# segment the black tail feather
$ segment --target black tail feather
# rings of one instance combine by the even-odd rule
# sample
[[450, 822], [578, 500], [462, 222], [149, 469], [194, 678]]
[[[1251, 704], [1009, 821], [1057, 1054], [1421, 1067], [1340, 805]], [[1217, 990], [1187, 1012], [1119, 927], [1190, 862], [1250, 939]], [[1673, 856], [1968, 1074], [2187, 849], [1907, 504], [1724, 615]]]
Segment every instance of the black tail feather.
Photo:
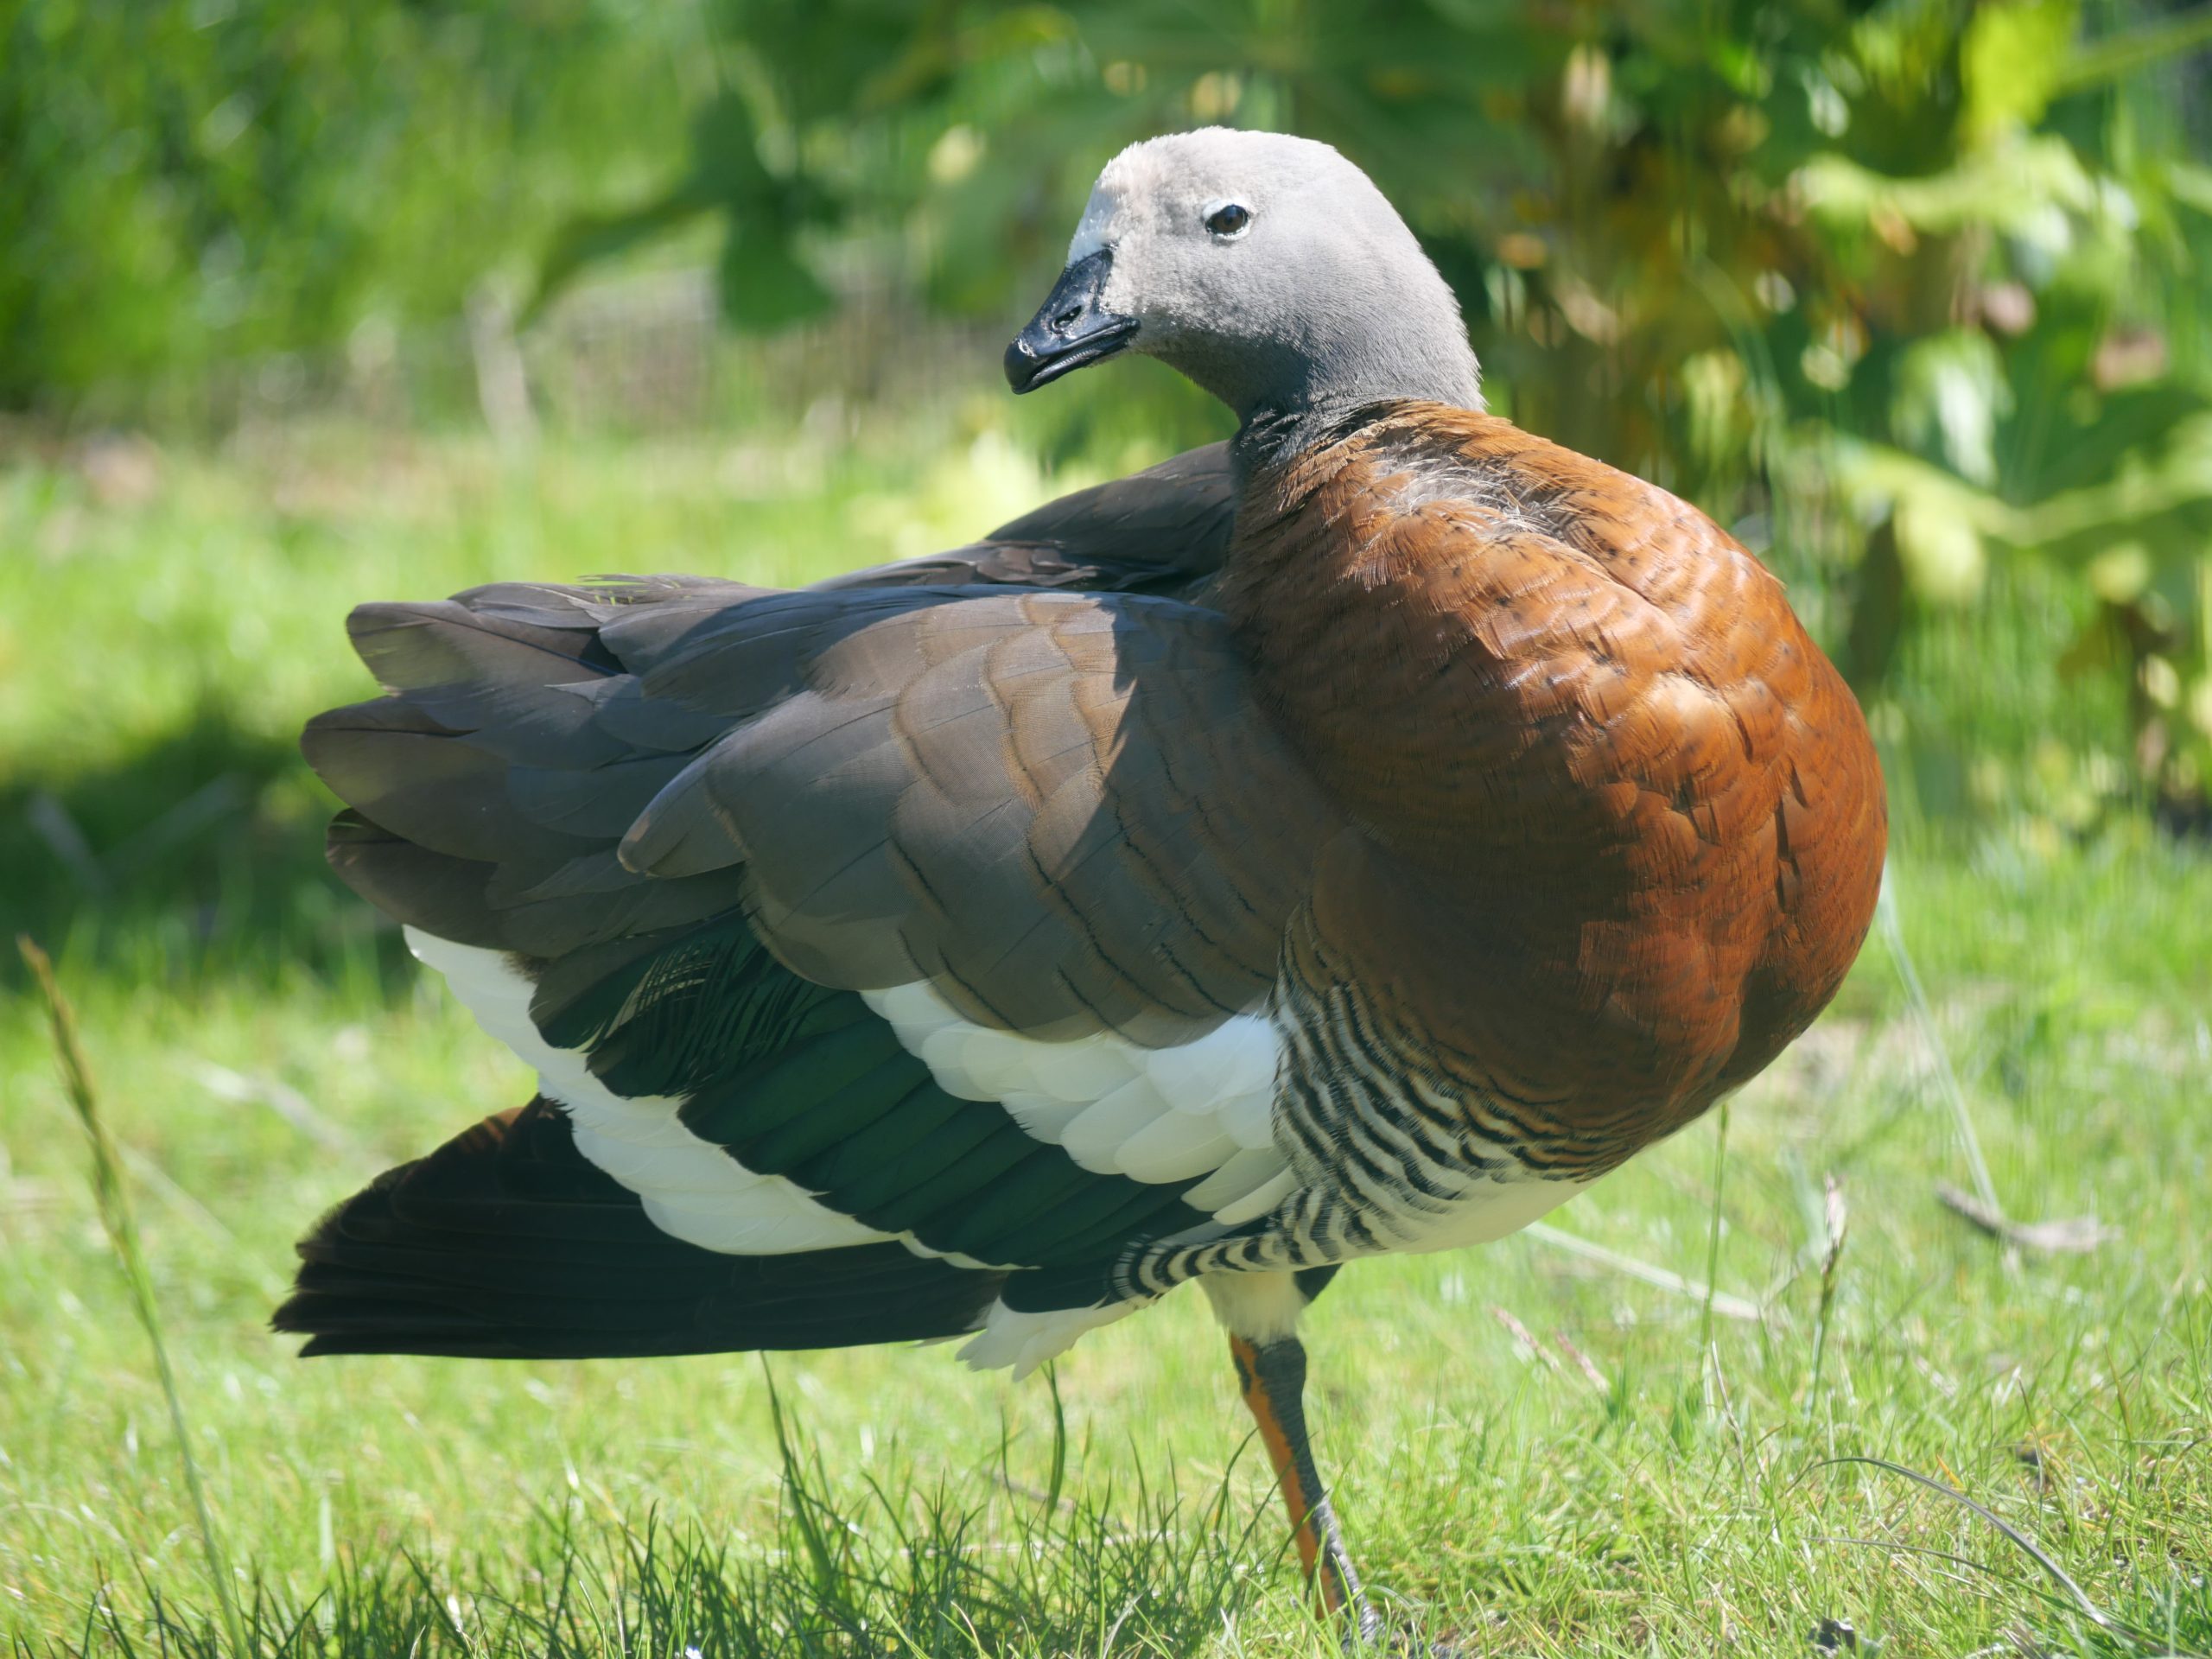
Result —
[[401, 1353], [482, 1357], [571, 1358], [836, 1347], [952, 1336], [974, 1327], [1006, 1276], [916, 1255], [896, 1242], [780, 1255], [737, 1256], [707, 1250], [664, 1234], [646, 1216], [638, 1198], [581, 1156], [561, 1109], [542, 1098], [484, 1121], [423, 1160], [391, 1170], [327, 1214], [298, 1248], [302, 1262], [295, 1291], [273, 1316], [276, 1330], [308, 1336], [302, 1354]]

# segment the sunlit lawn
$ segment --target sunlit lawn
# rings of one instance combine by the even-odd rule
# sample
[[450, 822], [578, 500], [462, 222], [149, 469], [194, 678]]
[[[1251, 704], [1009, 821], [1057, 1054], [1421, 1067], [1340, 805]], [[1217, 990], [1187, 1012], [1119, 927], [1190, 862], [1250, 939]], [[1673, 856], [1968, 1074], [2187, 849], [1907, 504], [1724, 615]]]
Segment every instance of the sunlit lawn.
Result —
[[[290, 747], [305, 715], [365, 690], [340, 626], [356, 600], [430, 596], [490, 579], [676, 568], [784, 582], [963, 537], [1037, 499], [1052, 483], [999, 440], [865, 432], [785, 447], [692, 439], [565, 441], [518, 461], [476, 441], [318, 430], [210, 454], [126, 455], [103, 469], [18, 458], [0, 477], [0, 918], [54, 950], [124, 1147], [200, 1459], [257, 1633], [271, 1649], [358, 1653], [1280, 1653], [1332, 1646], [1306, 1614], [1219, 1337], [1195, 1297], [1090, 1337], [1057, 1371], [1067, 1443], [1056, 1503], [1053, 1389], [964, 1372], [944, 1349], [524, 1366], [391, 1358], [297, 1363], [262, 1324], [288, 1276], [290, 1241], [326, 1204], [531, 1086], [320, 868], [321, 793]], [[2105, 1614], [2183, 1649], [2212, 1649], [2212, 1315], [2206, 1295], [2212, 1175], [2212, 858], [2122, 820], [2079, 836], [2030, 816], [1934, 828], [1907, 810], [1890, 874], [1900, 921], [2004, 1205], [2022, 1220], [2099, 1217], [2114, 1234], [2089, 1254], [2011, 1253], [1938, 1205], [1937, 1183], [1971, 1184], [1931, 1046], [1878, 940], [1821, 1024], [1736, 1102], [1561, 1212], [1560, 1226], [1678, 1282], [1707, 1279], [1762, 1317], [1523, 1237], [1473, 1254], [1350, 1268], [1309, 1321], [1321, 1443], [1355, 1549], [1395, 1623], [1477, 1653], [1804, 1653], [1824, 1619], [1894, 1655], [2124, 1650], [2031, 1555], [1961, 1504], [1847, 1457], [1888, 1459], [1965, 1493], [2033, 1540]], [[0, 1626], [23, 1653], [213, 1651], [213, 1610], [161, 1394], [89, 1197], [84, 1156], [21, 974], [0, 970]], [[1828, 1176], [1848, 1213], [1823, 1347], [1820, 1322]]]

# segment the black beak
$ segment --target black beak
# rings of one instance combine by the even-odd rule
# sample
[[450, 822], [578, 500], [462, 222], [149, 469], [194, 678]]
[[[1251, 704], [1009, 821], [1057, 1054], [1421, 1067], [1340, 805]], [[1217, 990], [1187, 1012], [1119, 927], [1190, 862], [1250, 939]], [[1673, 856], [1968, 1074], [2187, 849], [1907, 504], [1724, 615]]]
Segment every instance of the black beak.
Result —
[[1101, 360], [1122, 350], [1136, 333], [1138, 321], [1104, 310], [1099, 303], [1111, 268], [1111, 250], [1100, 249], [1068, 267], [1036, 315], [1006, 349], [1003, 369], [1014, 393], [1026, 393], [1084, 366]]

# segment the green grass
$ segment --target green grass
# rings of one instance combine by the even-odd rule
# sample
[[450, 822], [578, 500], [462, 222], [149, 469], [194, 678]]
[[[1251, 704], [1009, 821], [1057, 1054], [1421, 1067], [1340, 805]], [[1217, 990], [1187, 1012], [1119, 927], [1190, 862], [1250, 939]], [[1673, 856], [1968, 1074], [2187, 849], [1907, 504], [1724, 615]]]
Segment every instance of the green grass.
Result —
[[[303, 716], [365, 689], [339, 626], [358, 599], [430, 595], [492, 578], [685, 568], [780, 582], [955, 538], [1027, 505], [1049, 482], [995, 440], [867, 429], [785, 448], [695, 440], [562, 442], [522, 463], [476, 442], [323, 430], [161, 462], [106, 498], [60, 459], [0, 468], [0, 919], [54, 950], [137, 1192], [144, 1244], [199, 1455], [257, 1646], [312, 1654], [1268, 1654], [1332, 1650], [1302, 1602], [1219, 1336], [1194, 1296], [1088, 1338], [1048, 1383], [968, 1375], [942, 1349], [526, 1366], [380, 1358], [300, 1363], [264, 1327], [303, 1225], [377, 1171], [527, 1093], [528, 1082], [321, 870], [321, 795], [291, 748]], [[1351, 1541], [1392, 1622], [1478, 1653], [1803, 1653], [1822, 1619], [1847, 1620], [1889, 1655], [2160, 1650], [2094, 1630], [2029, 1556], [1966, 1508], [1848, 1457], [1885, 1458], [1958, 1489], [2034, 1540], [2108, 1614], [2181, 1650], [2212, 1651], [2212, 859], [2120, 818], [2082, 836], [2030, 813], [1934, 825], [1906, 813], [1891, 874], [1904, 927], [2006, 1206], [2024, 1219], [2096, 1215], [2120, 1230], [2093, 1255], [2008, 1256], [1936, 1204], [1936, 1183], [1968, 1181], [1927, 1046], [1878, 943], [1815, 1030], [1734, 1103], [1719, 1183], [1713, 1119], [1656, 1150], [1560, 1215], [1561, 1226], [1659, 1269], [1762, 1303], [1764, 1319], [1708, 1319], [1703, 1303], [1522, 1236], [1476, 1253], [1350, 1268], [1309, 1320], [1318, 1430]], [[0, 972], [0, 1627], [20, 1654], [216, 1653], [219, 1626], [160, 1387], [92, 1200], [86, 1156], [23, 977]], [[1834, 1175], [1850, 1213], [1816, 1385], [1824, 1176]], [[1890, 728], [1909, 747], [1916, 709], [1957, 704], [1934, 678], [1906, 685]], [[1988, 616], [1922, 661], [1970, 675]]]

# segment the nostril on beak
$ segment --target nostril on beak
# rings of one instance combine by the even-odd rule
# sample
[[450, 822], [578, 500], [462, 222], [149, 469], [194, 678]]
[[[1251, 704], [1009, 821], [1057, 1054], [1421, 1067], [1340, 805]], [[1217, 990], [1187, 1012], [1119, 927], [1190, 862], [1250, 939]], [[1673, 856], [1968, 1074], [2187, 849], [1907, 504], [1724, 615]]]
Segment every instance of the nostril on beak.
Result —
[[1030, 391], [1074, 370], [1123, 351], [1137, 330], [1137, 320], [1104, 309], [1102, 291], [1110, 270], [1110, 255], [1100, 248], [1068, 266], [1031, 320], [1005, 350], [1004, 368], [1009, 384], [1017, 393]]

